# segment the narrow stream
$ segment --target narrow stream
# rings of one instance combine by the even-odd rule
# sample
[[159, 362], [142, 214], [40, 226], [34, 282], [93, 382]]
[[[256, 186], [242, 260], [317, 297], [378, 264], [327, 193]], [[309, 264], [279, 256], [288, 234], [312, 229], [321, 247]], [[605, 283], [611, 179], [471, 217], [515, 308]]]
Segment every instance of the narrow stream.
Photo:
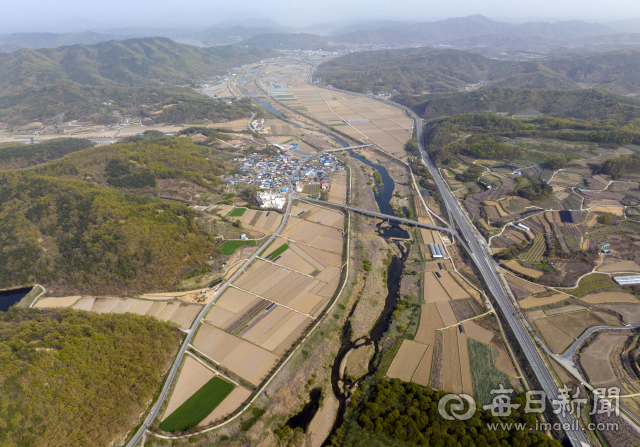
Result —
[[[351, 340], [351, 328], [350, 319], [345, 323], [341, 336], [341, 346], [333, 364], [331, 376], [332, 390], [339, 403], [338, 411], [332, 429], [323, 446], [330, 446], [330, 440], [343, 422], [347, 404], [348, 395], [344, 390], [351, 389], [370, 376], [375, 372], [375, 363], [379, 354], [379, 342], [391, 323], [391, 318], [398, 305], [400, 296], [400, 284], [405, 263], [409, 250], [401, 243], [396, 243], [402, 255], [393, 257], [388, 269], [387, 287], [388, 293], [385, 299], [384, 308], [369, 335], [361, 337], [355, 340]], [[340, 375], [340, 368], [343, 360], [349, 351], [360, 346], [365, 346], [374, 344], [374, 353], [368, 364], [368, 373], [354, 381]], [[354, 305], [349, 316], [350, 318], [356, 306]]]
[[[333, 392], [339, 403], [338, 411], [331, 431], [322, 447], [330, 445], [330, 441], [336, 431], [343, 423], [348, 395], [344, 390], [352, 388], [375, 372], [375, 363], [379, 354], [379, 343], [384, 333], [388, 330], [393, 312], [395, 311], [399, 302], [402, 273], [409, 251], [409, 247], [399, 239], [409, 239], [408, 232], [397, 226], [385, 226], [381, 223], [376, 226], [378, 235], [391, 243], [395, 243], [401, 254], [393, 257], [387, 271], [387, 292], [384, 308], [373, 327], [368, 337], [364, 336], [351, 341], [351, 325], [350, 320], [356, 306], [352, 308], [341, 333], [341, 345], [332, 367], [331, 379]], [[354, 348], [374, 344], [374, 353], [369, 362], [367, 374], [353, 381], [345, 377], [340, 377], [340, 367], [347, 353]], [[391, 215], [395, 214], [389, 203], [393, 193], [395, 185], [385, 168], [369, 161], [352, 152], [352, 156], [376, 170], [381, 174], [382, 182], [374, 193], [374, 197], [382, 213]]]

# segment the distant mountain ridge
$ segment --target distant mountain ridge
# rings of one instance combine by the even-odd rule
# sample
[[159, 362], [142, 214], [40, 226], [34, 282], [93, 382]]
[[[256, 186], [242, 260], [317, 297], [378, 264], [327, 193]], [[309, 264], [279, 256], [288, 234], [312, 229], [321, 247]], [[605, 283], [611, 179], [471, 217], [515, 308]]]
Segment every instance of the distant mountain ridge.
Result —
[[473, 53], [456, 50], [424, 48], [420, 48], [352, 53], [321, 64], [314, 75], [325, 84], [344, 89], [358, 92], [389, 93], [395, 91], [406, 94], [419, 94], [425, 91], [434, 92], [454, 92], [481, 81], [488, 82], [499, 82], [502, 87], [571, 89], [580, 88], [575, 82], [554, 72], [540, 63], [532, 62], [498, 61]]
[[394, 100], [414, 109], [426, 120], [430, 121], [445, 116], [453, 116], [463, 113], [499, 113], [515, 114], [524, 111], [534, 110], [547, 114], [563, 117], [590, 120], [622, 117], [626, 120], [640, 118], [640, 100], [622, 97], [602, 89], [567, 90], [503, 88], [487, 87], [478, 90], [467, 92], [460, 92], [450, 95], [396, 96]]
[[0, 35], [0, 52], [12, 52], [22, 48], [49, 48], [79, 44], [86, 45], [94, 44], [111, 40], [122, 40], [122, 36], [103, 34], [90, 31], [79, 33], [20, 33], [4, 34]]
[[234, 46], [225, 46], [201, 48], [180, 44], [165, 38], [154, 37], [103, 42], [93, 45], [76, 45], [54, 48], [32, 49], [24, 48], [10, 54], [0, 52], [0, 96], [24, 91], [31, 88], [57, 84], [71, 84], [105, 86], [125, 86], [134, 87], [184, 84], [198, 79], [226, 73], [231, 68], [278, 55], [276, 51], [260, 48], [249, 48]]
[[410, 94], [455, 92], [480, 82], [495, 87], [541, 89], [578, 89], [584, 87], [601, 87], [618, 94], [640, 94], [640, 50], [628, 50], [590, 53], [579, 56], [559, 58], [537, 62], [506, 61], [487, 58], [479, 54], [457, 50], [423, 47], [408, 49], [361, 52], [353, 53], [333, 59], [318, 66], [315, 75], [323, 84], [357, 92], [392, 93]]

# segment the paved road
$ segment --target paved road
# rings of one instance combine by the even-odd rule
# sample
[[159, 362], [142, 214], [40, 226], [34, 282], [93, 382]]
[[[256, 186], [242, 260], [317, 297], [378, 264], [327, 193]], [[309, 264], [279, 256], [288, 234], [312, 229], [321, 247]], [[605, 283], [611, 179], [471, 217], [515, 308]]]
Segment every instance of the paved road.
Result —
[[640, 325], [630, 325], [628, 326], [597, 326], [589, 328], [561, 355], [551, 354], [557, 358], [561, 358], [573, 362], [573, 355], [576, 349], [590, 336], [595, 332], [603, 330], [629, 330], [633, 329], [640, 328]]
[[449, 233], [458, 234], [450, 228], [446, 228], [423, 223], [417, 221], [384, 214], [368, 210], [351, 207], [344, 204], [340, 204], [318, 200], [298, 195], [294, 195], [294, 198], [317, 203], [324, 205], [331, 205], [347, 209], [356, 212], [404, 224], [426, 228], [438, 231], [451, 232]]
[[[293, 196], [290, 195], [285, 213], [281, 224], [276, 231], [270, 237], [264, 245], [259, 249], [245, 262], [244, 266], [232, 275], [230, 279], [226, 281], [209, 303], [205, 305], [195, 320], [187, 335], [173, 364], [163, 388], [156, 402], [142, 425], [132, 439], [128, 442], [127, 447], [135, 447], [143, 437], [157, 415], [162, 404], [176, 375], [178, 368], [193, 337], [199, 324], [211, 307], [230, 285], [243, 273], [245, 269], [258, 255], [262, 251], [262, 247], [267, 247], [278, 235], [285, 227], [289, 217]], [[289, 189], [291, 192], [291, 180], [289, 180]], [[292, 176], [297, 175], [296, 171]]]
[[[447, 209], [450, 218], [457, 223], [469, 254], [479, 270], [487, 286], [497, 302], [520, 345], [522, 350], [542, 388], [550, 399], [554, 399], [560, 395], [557, 385], [524, 326], [522, 320], [515, 315], [517, 311], [505, 290], [505, 281], [496, 264], [484, 239], [470, 222], [444, 182], [435, 166], [429, 158], [424, 147], [422, 131], [422, 122], [419, 116], [412, 110], [400, 104], [388, 101], [406, 111], [412, 116], [416, 123], [417, 137], [420, 152], [423, 162], [433, 177]], [[587, 438], [578, 425], [573, 415], [569, 414], [564, 415], [558, 414], [558, 419], [563, 424], [567, 423], [565, 432], [573, 447], [582, 447], [590, 445]]]

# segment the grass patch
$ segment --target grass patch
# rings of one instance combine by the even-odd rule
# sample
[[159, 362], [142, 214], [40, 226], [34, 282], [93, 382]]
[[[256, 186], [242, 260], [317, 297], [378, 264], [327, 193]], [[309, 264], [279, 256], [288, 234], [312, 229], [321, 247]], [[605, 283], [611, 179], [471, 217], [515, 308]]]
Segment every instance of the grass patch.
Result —
[[293, 139], [288, 139], [290, 140], [285, 141], [282, 143], [280, 144], [287, 144], [293, 141]]
[[234, 208], [228, 216], [231, 217], [239, 217], [243, 215], [247, 209], [245, 208]]
[[27, 308], [33, 303], [37, 296], [41, 294], [43, 292], [43, 288], [40, 286], [35, 286], [31, 291], [16, 304], [17, 307], [26, 308]]
[[504, 388], [510, 388], [510, 377], [497, 369], [494, 365], [499, 354], [499, 351], [475, 340], [468, 338], [468, 347], [474, 397], [480, 404], [491, 404], [493, 397], [489, 391], [499, 388], [500, 384], [504, 385]]
[[621, 288], [607, 275], [595, 273], [597, 274], [592, 274], [585, 277], [580, 281], [576, 289], [566, 289], [566, 292], [576, 296], [580, 296], [592, 291], [601, 289], [608, 290], [617, 290]]
[[347, 123], [340, 123], [336, 124], [332, 124], [328, 125], [331, 127], [342, 126], [346, 126], [349, 124]]
[[289, 248], [289, 244], [285, 243], [272, 252], [269, 256], [270, 256], [270, 260], [274, 260], [276, 258]]
[[233, 254], [237, 249], [245, 245], [255, 245], [255, 241], [251, 240], [236, 240], [232, 241], [227, 241], [223, 243], [220, 247], [223, 253], [228, 256]]
[[303, 187], [303, 193], [307, 194], [311, 194], [318, 195], [321, 193], [321, 185], [317, 184], [305, 184]]
[[183, 431], [198, 424], [205, 418], [232, 392], [235, 387], [234, 385], [216, 376], [210, 380], [166, 418], [158, 427], [166, 432]]

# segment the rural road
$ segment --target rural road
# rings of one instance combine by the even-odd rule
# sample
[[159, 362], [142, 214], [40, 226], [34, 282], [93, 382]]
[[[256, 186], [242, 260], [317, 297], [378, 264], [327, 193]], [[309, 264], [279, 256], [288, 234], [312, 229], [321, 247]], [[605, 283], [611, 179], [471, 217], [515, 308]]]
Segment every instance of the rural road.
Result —
[[631, 325], [627, 326], [598, 326], [592, 327], [586, 330], [564, 353], [560, 355], [556, 354], [551, 354], [555, 359], [560, 361], [560, 359], [573, 365], [573, 355], [576, 349], [588, 338], [594, 333], [598, 331], [605, 330], [629, 330], [633, 329], [640, 328], [640, 325]]
[[[134, 447], [139, 443], [156, 417], [163, 402], [166, 397], [187, 349], [192, 340], [198, 326], [209, 310], [217, 300], [226, 290], [245, 270], [247, 266], [251, 264], [261, 251], [269, 245], [285, 227], [287, 223], [291, 207], [293, 201], [293, 197], [290, 193], [286, 209], [281, 224], [278, 228], [260, 248], [246, 261], [244, 266], [236, 271], [227, 282], [226, 281], [210, 302], [205, 305], [194, 321], [187, 335], [171, 368], [161, 392], [147, 417], [136, 433], [127, 444], [127, 447]], [[291, 191], [291, 177], [289, 180], [289, 191]], [[291, 175], [297, 176], [297, 171]]]

